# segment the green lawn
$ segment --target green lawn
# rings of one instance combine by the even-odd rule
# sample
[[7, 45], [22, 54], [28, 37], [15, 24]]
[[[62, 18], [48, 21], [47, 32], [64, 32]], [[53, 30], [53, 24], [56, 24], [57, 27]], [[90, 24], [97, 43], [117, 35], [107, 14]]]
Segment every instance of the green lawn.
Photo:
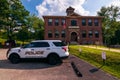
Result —
[[[100, 50], [96, 48], [97, 49], [88, 48], [90, 47], [85, 47], [77, 45], [70, 45], [69, 47], [70, 53], [80, 58], [81, 59], [82, 59], [99, 68], [103, 63], [103, 61], [101, 57], [101, 52], [102, 54], [103, 50]], [[114, 76], [118, 77], [119, 79], [120, 77], [120, 51], [119, 53], [117, 52], [105, 51], [106, 53], [106, 58], [107, 56], [106, 63], [101, 69], [113, 75]], [[79, 50], [80, 48], [82, 51], [81, 53]]]

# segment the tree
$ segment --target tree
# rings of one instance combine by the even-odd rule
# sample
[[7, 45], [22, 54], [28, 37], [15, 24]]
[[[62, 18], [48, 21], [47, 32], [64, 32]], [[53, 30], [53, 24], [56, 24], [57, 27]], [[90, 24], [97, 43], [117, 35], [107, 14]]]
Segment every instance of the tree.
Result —
[[10, 5], [10, 12], [9, 16], [10, 26], [10, 33], [8, 34], [12, 35], [14, 33], [12, 33], [14, 29], [13, 28], [20, 26], [17, 24], [21, 23], [21, 25], [25, 25], [25, 20], [26, 22], [27, 17], [29, 14], [29, 12], [27, 11], [19, 0], [11, 0], [9, 1]]
[[31, 33], [31, 38], [34, 39], [43, 39], [44, 38], [43, 34], [44, 36], [44, 27], [43, 29], [44, 24], [43, 20], [34, 15], [30, 15], [28, 19], [28, 25], [29, 23], [28, 28], [30, 29]]
[[5, 23], [6, 25], [6, 21], [9, 11], [9, 4], [7, 0], [0, 0], [0, 27], [2, 27]]
[[9, 11], [9, 2], [8, 4], [7, 0], [0, 0], [0, 36], [1, 38], [2, 31], [1, 31], [3, 28], [7, 23], [7, 18]]
[[16, 39], [24, 42], [24, 41], [28, 40], [26, 41], [38, 39], [43, 39], [44, 37], [44, 30], [43, 26], [44, 24], [41, 18], [40, 20], [37, 16], [33, 15], [29, 15], [26, 22], [26, 26], [21, 26], [21, 30], [20, 28], [16, 34]]
[[0, 13], [0, 18], [1, 16], [0, 22], [2, 25], [1, 26], [5, 28], [7, 30], [8, 36], [8, 37], [12, 37], [14, 33], [14, 28], [20, 26], [19, 24], [24, 25], [25, 25], [27, 17], [28, 15], [29, 17], [29, 13], [24, 7], [20, 1], [21, 0], [0, 0], [0, 4], [4, 6], [0, 7], [0, 11], [3, 13]]
[[27, 28], [23, 26], [21, 30], [16, 34], [17, 36], [17, 40], [19, 40], [23, 42], [24, 45], [24, 42], [28, 40], [30, 38], [30, 34]]
[[102, 21], [103, 25], [102, 23], [103, 29], [103, 36], [105, 44], [107, 42], [108, 45], [111, 44], [111, 39], [114, 35], [115, 37], [115, 33], [118, 27], [118, 25], [116, 25], [117, 21], [117, 19], [118, 19], [120, 15], [120, 10], [119, 12], [120, 8], [116, 6], [111, 6], [109, 7], [103, 7], [100, 9], [101, 10], [97, 12], [98, 16], [103, 16], [104, 17]]
[[120, 44], [120, 22], [116, 22], [116, 24], [118, 27], [115, 33], [115, 35], [111, 40], [112, 44]]

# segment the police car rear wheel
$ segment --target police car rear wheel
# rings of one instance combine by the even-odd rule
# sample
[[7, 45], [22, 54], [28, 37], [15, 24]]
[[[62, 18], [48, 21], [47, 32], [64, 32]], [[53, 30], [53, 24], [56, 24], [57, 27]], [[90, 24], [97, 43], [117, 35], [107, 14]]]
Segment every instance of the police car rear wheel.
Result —
[[59, 63], [61, 62], [59, 61], [61, 61], [59, 56], [55, 54], [50, 54], [52, 55], [49, 55], [47, 59], [48, 59], [48, 63], [51, 65], [55, 65]]
[[20, 58], [19, 55], [15, 54], [11, 54], [13, 55], [10, 55], [9, 61], [10, 59], [11, 63], [16, 64], [20, 62]]

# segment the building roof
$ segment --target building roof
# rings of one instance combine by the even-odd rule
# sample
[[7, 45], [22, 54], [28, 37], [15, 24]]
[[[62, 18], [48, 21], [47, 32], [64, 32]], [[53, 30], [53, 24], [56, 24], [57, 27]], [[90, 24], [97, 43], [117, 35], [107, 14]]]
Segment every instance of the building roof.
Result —
[[56, 16], [50, 15], [52, 16], [48, 15], [44, 15], [43, 18], [67, 18], [71, 17], [84, 18], [103, 18], [103, 16], [84, 16], [78, 15], [80, 16], [74, 16], [74, 14], [73, 14], [69, 16]]
[[[70, 18], [68, 17], [72, 18], [70, 17], [75, 18], [103, 18], [103, 16], [82, 16], [75, 12], [74, 11], [74, 7], [73, 9], [70, 5], [70, 7], [66, 9], [66, 12], [68, 12], [66, 16], [60, 16], [48, 15], [43, 15], [43, 18]], [[68, 14], [69, 12], [70, 10], [70, 14]], [[72, 10], [72, 14], [71, 12]]]

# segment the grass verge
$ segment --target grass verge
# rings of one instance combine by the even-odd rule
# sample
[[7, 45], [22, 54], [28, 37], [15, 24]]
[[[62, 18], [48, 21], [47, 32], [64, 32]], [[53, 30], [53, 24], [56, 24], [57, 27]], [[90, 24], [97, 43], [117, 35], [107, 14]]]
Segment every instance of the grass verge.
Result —
[[[77, 45], [70, 45], [69, 47], [70, 53], [80, 58], [81, 59], [82, 59], [97, 67], [100, 67], [103, 63], [103, 61], [101, 57], [101, 53], [105, 50], [94, 49], [90, 48]], [[119, 79], [120, 77], [120, 52], [117, 52], [105, 51], [106, 53], [106, 57], [107, 57], [105, 65], [101, 68], [102, 70], [111, 74], [114, 76], [118, 77]], [[81, 52], [78, 50], [81, 49]]]

